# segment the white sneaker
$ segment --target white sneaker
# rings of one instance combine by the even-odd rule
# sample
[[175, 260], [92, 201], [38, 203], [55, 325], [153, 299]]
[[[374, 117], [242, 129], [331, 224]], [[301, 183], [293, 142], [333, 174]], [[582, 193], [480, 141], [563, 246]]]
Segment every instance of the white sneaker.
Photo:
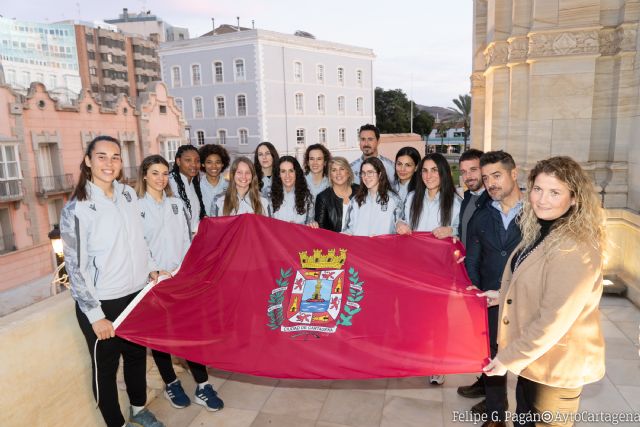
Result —
[[443, 375], [431, 375], [429, 378], [429, 380], [430, 384], [435, 385], [441, 385], [443, 384], [445, 380], [445, 376]]

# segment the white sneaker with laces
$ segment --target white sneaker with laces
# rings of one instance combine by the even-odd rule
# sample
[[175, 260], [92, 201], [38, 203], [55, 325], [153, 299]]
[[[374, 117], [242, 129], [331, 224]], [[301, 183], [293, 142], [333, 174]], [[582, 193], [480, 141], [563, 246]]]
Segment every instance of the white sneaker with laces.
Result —
[[429, 378], [429, 380], [430, 384], [435, 385], [441, 385], [443, 384], [445, 380], [445, 376], [443, 375], [431, 375]]

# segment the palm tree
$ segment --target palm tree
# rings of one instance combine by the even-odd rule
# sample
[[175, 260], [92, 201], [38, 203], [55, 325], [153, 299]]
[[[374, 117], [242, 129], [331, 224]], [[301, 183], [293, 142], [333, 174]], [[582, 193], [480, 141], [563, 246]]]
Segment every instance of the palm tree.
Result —
[[439, 135], [441, 139], [441, 152], [444, 152], [444, 139], [446, 136], [447, 131], [452, 127], [450, 122], [445, 121], [441, 121], [436, 124], [436, 130]]
[[470, 130], [471, 101], [471, 97], [468, 93], [463, 95], [459, 95], [457, 99], [452, 100], [456, 107], [448, 107], [455, 115], [455, 119], [463, 124], [464, 132], [464, 150], [466, 151], [468, 147], [467, 146], [468, 137]]

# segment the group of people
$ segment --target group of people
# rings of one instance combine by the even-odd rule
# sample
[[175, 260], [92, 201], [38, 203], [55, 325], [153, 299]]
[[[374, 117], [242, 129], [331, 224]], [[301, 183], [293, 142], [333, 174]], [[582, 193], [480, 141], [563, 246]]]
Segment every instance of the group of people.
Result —
[[[469, 397], [487, 396], [471, 410], [488, 416], [485, 425], [503, 425], [507, 408], [505, 373], [509, 370], [518, 375], [516, 412], [534, 414], [546, 411], [577, 412], [581, 386], [604, 376], [604, 347], [598, 314], [604, 245], [603, 214], [588, 177], [576, 162], [565, 156], [540, 161], [529, 173], [525, 195], [517, 184], [518, 171], [512, 156], [502, 151], [482, 152], [471, 148], [459, 157], [459, 170], [466, 192], [458, 195], [448, 160], [439, 153], [422, 155], [413, 147], [399, 149], [394, 162], [379, 154], [380, 130], [371, 124], [360, 127], [361, 157], [350, 164], [344, 157], [333, 157], [323, 144], [308, 146], [302, 166], [293, 156], [280, 156], [272, 143], [262, 142], [257, 147], [252, 160], [241, 156], [232, 161], [224, 146], [209, 144], [198, 148], [188, 144], [178, 147], [172, 167], [161, 155], [151, 155], [142, 161], [135, 190], [117, 181], [122, 169], [120, 142], [109, 136], [98, 136], [87, 146], [76, 188], [61, 214], [61, 229], [66, 261], [79, 324], [87, 342], [93, 365], [93, 391], [108, 427], [164, 425], [146, 408], [146, 348], [114, 336], [113, 322], [146, 284], [174, 271], [181, 263], [203, 218], [244, 214], [266, 215], [280, 220], [360, 236], [430, 232], [438, 239], [458, 238], [466, 248], [465, 265], [476, 293], [487, 300], [492, 358], [475, 384], [458, 388], [458, 394]], [[174, 373], [171, 355], [153, 350], [153, 357], [165, 384], [165, 396], [176, 409], [186, 407], [192, 402]], [[193, 401], [214, 412], [225, 405], [209, 382], [205, 365], [187, 361], [196, 384]], [[124, 375], [131, 406], [127, 422], [118, 403], [116, 375], [121, 355], [124, 361]], [[429, 377], [431, 384], [443, 384], [442, 374]]]

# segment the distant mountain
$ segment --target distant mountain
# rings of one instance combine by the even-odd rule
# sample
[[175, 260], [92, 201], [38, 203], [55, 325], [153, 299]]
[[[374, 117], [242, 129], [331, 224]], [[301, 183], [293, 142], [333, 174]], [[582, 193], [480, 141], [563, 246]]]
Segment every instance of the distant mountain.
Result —
[[443, 107], [433, 106], [427, 106], [416, 104], [416, 107], [421, 110], [429, 113], [435, 118], [439, 119], [440, 121], [445, 120], [445, 121], [450, 119], [455, 115], [452, 111], [448, 109]]

